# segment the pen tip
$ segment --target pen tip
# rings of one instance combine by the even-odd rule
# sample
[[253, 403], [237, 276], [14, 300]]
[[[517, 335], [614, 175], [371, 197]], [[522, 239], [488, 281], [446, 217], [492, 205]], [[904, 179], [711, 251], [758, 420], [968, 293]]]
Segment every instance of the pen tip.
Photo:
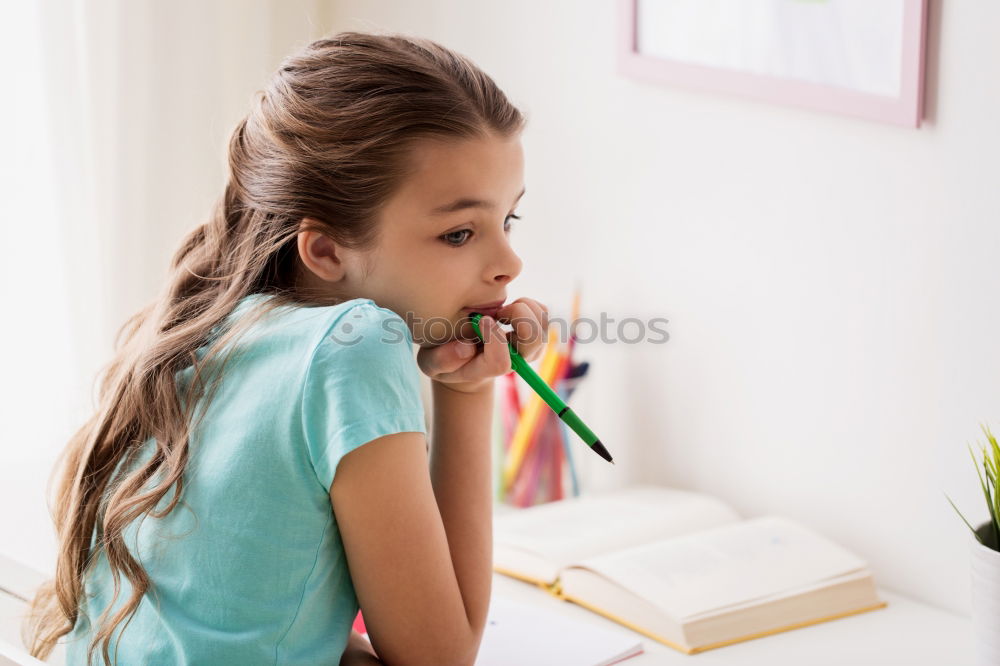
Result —
[[596, 440], [591, 446], [593, 450], [606, 460], [614, 464], [611, 456], [603, 445], [600, 440]]

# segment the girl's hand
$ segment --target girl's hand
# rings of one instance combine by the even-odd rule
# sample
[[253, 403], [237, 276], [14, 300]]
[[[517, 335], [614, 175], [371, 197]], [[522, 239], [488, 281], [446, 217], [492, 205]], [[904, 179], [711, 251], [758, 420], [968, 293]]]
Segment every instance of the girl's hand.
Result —
[[[493, 380], [511, 370], [510, 354], [507, 346], [508, 336], [491, 317], [485, 316], [480, 321], [480, 328], [486, 341], [477, 344], [471, 322], [465, 322], [458, 339], [440, 346], [420, 349], [417, 355], [417, 362], [421, 370], [433, 380], [453, 390], [469, 393], [477, 392], [492, 385]], [[532, 299], [519, 298], [497, 310], [497, 320], [513, 325], [509, 340], [521, 356], [529, 362], [539, 358], [546, 343], [549, 324], [547, 307]]]

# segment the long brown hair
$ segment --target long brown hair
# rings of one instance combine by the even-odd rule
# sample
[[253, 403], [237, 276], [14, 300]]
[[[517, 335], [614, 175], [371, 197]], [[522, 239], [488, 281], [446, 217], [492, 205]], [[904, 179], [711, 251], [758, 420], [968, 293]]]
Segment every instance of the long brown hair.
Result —
[[[305, 217], [316, 221], [313, 228], [348, 247], [365, 250], [376, 243], [378, 211], [410, 173], [410, 154], [422, 138], [465, 139], [493, 133], [507, 138], [522, 130], [525, 120], [491, 78], [469, 60], [429, 40], [400, 35], [344, 32], [313, 42], [284, 59], [264, 90], [257, 92], [250, 113], [238, 123], [228, 143], [228, 182], [209, 220], [189, 233], [173, 256], [166, 285], [159, 296], [133, 316], [118, 331], [113, 359], [101, 370], [97, 411], [71, 438], [52, 473], [61, 472], [50, 504], [59, 544], [55, 577], [38, 589], [22, 631], [31, 654], [45, 660], [61, 637], [73, 630], [81, 611], [84, 576], [103, 550], [116, 583], [114, 597], [94, 626], [87, 663], [100, 643], [105, 664], [110, 664], [109, 647], [116, 625], [132, 617], [150, 586], [150, 577], [126, 547], [122, 530], [139, 516], [164, 517], [181, 500], [193, 409], [200, 399], [211, 400], [217, 382], [206, 384], [208, 374], [218, 379], [226, 360], [220, 351], [253, 322], [275, 307], [291, 304], [306, 306], [331, 304], [330, 297], [304, 292], [297, 278], [303, 268], [297, 253], [297, 234]], [[255, 293], [272, 294], [239, 325], [224, 326], [230, 312], [244, 296]], [[134, 470], [129, 469], [143, 443], [151, 437], [157, 445], [151, 458]], [[111, 617], [123, 573], [134, 591], [124, 606]], [[187, 387], [178, 385], [174, 374], [192, 365], [194, 378]], [[152, 511], [176, 483], [174, 497], [158, 514]], [[124, 474], [113, 474], [120, 462], [126, 463]]]

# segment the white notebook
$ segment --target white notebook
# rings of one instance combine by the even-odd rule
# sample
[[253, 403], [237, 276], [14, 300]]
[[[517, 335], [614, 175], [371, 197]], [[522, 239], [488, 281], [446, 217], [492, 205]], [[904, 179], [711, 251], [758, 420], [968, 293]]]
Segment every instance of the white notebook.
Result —
[[608, 666], [644, 652], [642, 642], [634, 634], [600, 623], [584, 622], [541, 607], [507, 598], [494, 594], [491, 599], [488, 617], [475, 666], [508, 666], [515, 664], [522, 666]]

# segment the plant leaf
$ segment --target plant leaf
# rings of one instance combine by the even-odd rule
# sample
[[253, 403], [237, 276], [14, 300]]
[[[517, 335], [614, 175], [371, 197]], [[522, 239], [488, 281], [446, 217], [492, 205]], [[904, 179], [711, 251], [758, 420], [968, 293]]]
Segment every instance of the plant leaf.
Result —
[[981, 543], [983, 542], [976, 530], [972, 526], [964, 516], [958, 509], [952, 500], [945, 493], [944, 495], [949, 502], [953, 508], [963, 521], [969, 528], [975, 538]]
[[[976, 464], [977, 474], [980, 478], [990, 517], [990, 523], [995, 541], [1000, 544], [1000, 495], [997, 491], [997, 481], [996, 468], [987, 451], [987, 447], [983, 444], [980, 449], [983, 456], [982, 464], [987, 478], [985, 482], [979, 472], [979, 463]], [[986, 436], [992, 450], [995, 453], [996, 440], [986, 425], [980, 424]]]
[[987, 438], [991, 446], [994, 460], [990, 461], [989, 456], [984, 452], [984, 457], [990, 464], [993, 474], [992, 488], [993, 492], [993, 527], [995, 543], [1000, 545], [1000, 490], [997, 485], [1000, 469], [1000, 446], [988, 427], [985, 427]]
[[993, 473], [993, 488], [994, 522], [993, 520], [995, 534], [1000, 544], [1000, 492], [997, 485], [1000, 469], [1000, 445], [987, 426], [981, 426], [985, 431], [993, 456], [993, 460], [989, 461], [989, 455], [985, 456]]
[[981, 428], [983, 429], [992, 448], [995, 457], [1000, 457], [1000, 445], [990, 431], [988, 427], [981, 424]]
[[984, 479], [979, 467], [979, 462], [972, 451], [971, 445], [968, 445], [969, 451], [973, 461], [981, 486], [991, 519], [992, 523], [996, 524], [997, 520], [997, 516], [995, 512], [989, 487]]
[[985, 446], [982, 450], [983, 456], [983, 465], [987, 479], [983, 484], [984, 492], [992, 523], [996, 524], [998, 516], [994, 498], [996, 485], [995, 479], [991, 474], [989, 466], [990, 462], [987, 456]]

